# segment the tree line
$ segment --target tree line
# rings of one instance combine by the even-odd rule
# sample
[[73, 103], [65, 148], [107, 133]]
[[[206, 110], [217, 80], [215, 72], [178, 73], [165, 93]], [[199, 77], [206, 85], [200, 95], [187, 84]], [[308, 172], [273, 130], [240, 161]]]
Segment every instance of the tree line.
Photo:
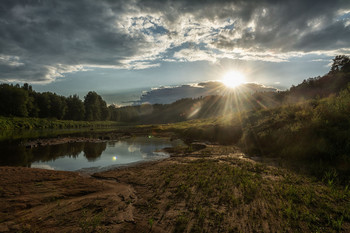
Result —
[[[223, 111], [228, 104], [235, 104], [235, 102], [229, 100], [227, 96], [209, 96], [197, 98], [187, 98], [179, 100], [171, 104], [143, 104], [136, 106], [131, 106], [117, 107], [114, 105], [107, 105], [100, 95], [95, 92], [91, 91], [81, 100], [78, 95], [71, 95], [68, 97], [60, 96], [55, 93], [47, 92], [40, 93], [33, 90], [31, 86], [26, 83], [23, 86], [10, 84], [0, 84], [0, 115], [9, 117], [13, 116], [20, 117], [47, 118], [63, 120], [86, 121], [104, 121], [108, 120], [112, 121], [134, 123], [167, 123], [184, 121], [190, 119], [214, 117], [228, 112]], [[254, 108], [251, 101], [244, 101], [243, 105], [246, 110]], [[236, 106], [231, 106], [231, 112], [238, 108]]]
[[81, 100], [78, 95], [71, 95], [68, 97], [61, 96], [54, 93], [48, 92], [39, 93], [33, 90], [31, 86], [26, 83], [22, 86], [9, 84], [0, 84], [0, 115], [5, 116], [30, 117], [39, 118], [53, 118], [61, 120], [72, 120], [79, 121], [83, 120], [92, 121], [103, 121], [109, 119], [109, 113], [106, 102], [102, 98], [102, 97], [95, 92], [91, 91], [84, 97], [84, 101]]

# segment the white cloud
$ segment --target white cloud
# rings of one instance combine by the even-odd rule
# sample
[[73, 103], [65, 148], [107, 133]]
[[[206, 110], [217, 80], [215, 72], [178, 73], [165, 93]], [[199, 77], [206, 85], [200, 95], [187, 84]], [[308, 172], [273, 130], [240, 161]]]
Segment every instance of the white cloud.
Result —
[[2, 64], [14, 67], [22, 66], [25, 64], [21, 62], [20, 61], [20, 57], [18, 56], [1, 55], [0, 55], [0, 64]]
[[350, 4], [345, 1], [310, 1], [296, 0], [291, 3], [275, 4], [275, 1], [264, 0], [205, 2], [196, 0], [184, 1], [141, 1], [137, 0], [127, 1], [69, 1], [65, 0], [54, 2], [46, 1], [34, 2], [22, 1], [3, 2], [4, 13], [0, 17], [0, 47], [3, 53], [0, 57], [0, 80], [10, 80], [40, 82], [51, 82], [67, 73], [80, 71], [90, 67], [106, 67], [116, 69], [144, 69], [159, 66], [161, 61], [171, 62], [178, 61], [203, 61], [216, 62], [222, 59], [232, 59], [255, 60], [273, 62], [287, 62], [292, 58], [314, 54], [330, 56], [349, 53], [350, 41], [349, 18]]
[[216, 62], [216, 59], [214, 54], [209, 51], [206, 51], [198, 49], [183, 49], [178, 52], [175, 52], [173, 57], [179, 59], [179, 61], [191, 61], [189, 62], [198, 61], [203, 61], [203, 60], [212, 62]]

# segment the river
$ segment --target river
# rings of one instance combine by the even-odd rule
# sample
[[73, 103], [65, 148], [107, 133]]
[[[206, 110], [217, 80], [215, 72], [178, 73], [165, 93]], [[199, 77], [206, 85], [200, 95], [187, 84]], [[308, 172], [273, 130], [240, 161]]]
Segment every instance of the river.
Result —
[[[181, 140], [170, 140], [167, 138], [161, 138], [150, 136], [140, 136], [113, 140], [104, 140], [93, 142], [77, 142], [54, 145], [39, 146], [30, 148], [23, 145], [23, 140], [31, 140], [27, 137], [21, 140], [17, 138], [14, 140], [3, 140], [0, 144], [0, 166], [18, 166], [56, 170], [69, 171], [99, 171], [121, 166], [127, 165], [138, 162], [149, 161], [167, 158], [170, 155], [162, 151], [163, 148], [170, 147], [174, 147], [184, 145]], [[25, 135], [31, 135], [28, 131]], [[83, 135], [81, 131], [79, 135]]]

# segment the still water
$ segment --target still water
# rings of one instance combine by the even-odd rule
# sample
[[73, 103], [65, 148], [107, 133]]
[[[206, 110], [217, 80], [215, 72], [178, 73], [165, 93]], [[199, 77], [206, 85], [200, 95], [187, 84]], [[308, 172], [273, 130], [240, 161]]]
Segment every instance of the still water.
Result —
[[40, 168], [69, 171], [83, 170], [90, 171], [96, 171], [137, 162], [155, 160], [170, 157], [167, 153], [159, 151], [166, 147], [173, 147], [183, 145], [182, 140], [177, 140], [171, 141], [165, 138], [134, 137], [134, 138], [105, 142], [87, 142], [67, 143], [58, 145], [44, 146], [28, 149], [20, 146], [3, 149], [0, 158], [0, 165], [5, 166], [23, 166], [36, 168]]

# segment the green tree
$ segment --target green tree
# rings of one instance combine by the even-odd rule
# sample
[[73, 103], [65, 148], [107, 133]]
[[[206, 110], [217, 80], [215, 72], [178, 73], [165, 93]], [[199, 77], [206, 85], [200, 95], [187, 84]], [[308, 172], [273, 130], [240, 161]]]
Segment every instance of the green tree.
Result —
[[350, 72], [350, 58], [348, 56], [342, 55], [337, 55], [333, 60], [333, 64], [332, 64], [330, 73], [335, 73], [340, 71], [345, 72]]
[[95, 92], [91, 92], [91, 91], [85, 96], [84, 100], [85, 112], [85, 120], [91, 121], [96, 120], [100, 120], [101, 118], [101, 111], [99, 105], [98, 94]]
[[24, 83], [22, 87], [22, 89], [26, 90], [27, 91], [32, 92], [32, 86], [27, 83]]
[[1, 84], [0, 87], [0, 113], [1, 115], [10, 116], [17, 116], [24, 117], [28, 116], [27, 105], [29, 99], [28, 98], [28, 93], [24, 90], [16, 86], [5, 84]]
[[99, 99], [101, 111], [101, 120], [109, 120], [110, 116], [110, 113], [106, 103], [102, 98], [103, 97], [99, 96]]
[[50, 113], [51, 105], [50, 97], [48, 92], [44, 92], [46, 93], [38, 93], [36, 94], [35, 103], [37, 106], [39, 110], [39, 112], [38, 116], [41, 118], [46, 118], [50, 117]]
[[90, 91], [85, 97], [84, 99], [85, 113], [85, 119], [89, 121], [107, 120], [109, 117], [109, 112], [106, 103], [102, 98], [102, 97], [95, 92]]
[[80, 99], [78, 95], [70, 95], [66, 100], [67, 107], [67, 111], [64, 119], [80, 121], [78, 120], [84, 120], [85, 112], [84, 103]]
[[35, 100], [37, 93], [32, 90], [32, 86], [27, 83], [24, 83], [22, 87], [20, 87], [28, 93], [28, 99], [27, 106], [28, 116], [31, 117], [38, 117], [39, 111], [39, 109], [37, 105]]
[[118, 109], [115, 105], [112, 105], [108, 106], [108, 108], [110, 117], [109, 119], [113, 121], [120, 121], [120, 115], [118, 111]]
[[49, 94], [50, 102], [50, 117], [56, 118], [59, 119], [63, 119], [64, 116], [67, 108], [65, 97], [61, 96], [56, 95], [58, 94], [51, 93]]
[[29, 94], [27, 105], [28, 116], [31, 117], [38, 117], [39, 112], [39, 108], [38, 107], [35, 103], [35, 99], [33, 93], [30, 93], [29, 91], [28, 96]]

